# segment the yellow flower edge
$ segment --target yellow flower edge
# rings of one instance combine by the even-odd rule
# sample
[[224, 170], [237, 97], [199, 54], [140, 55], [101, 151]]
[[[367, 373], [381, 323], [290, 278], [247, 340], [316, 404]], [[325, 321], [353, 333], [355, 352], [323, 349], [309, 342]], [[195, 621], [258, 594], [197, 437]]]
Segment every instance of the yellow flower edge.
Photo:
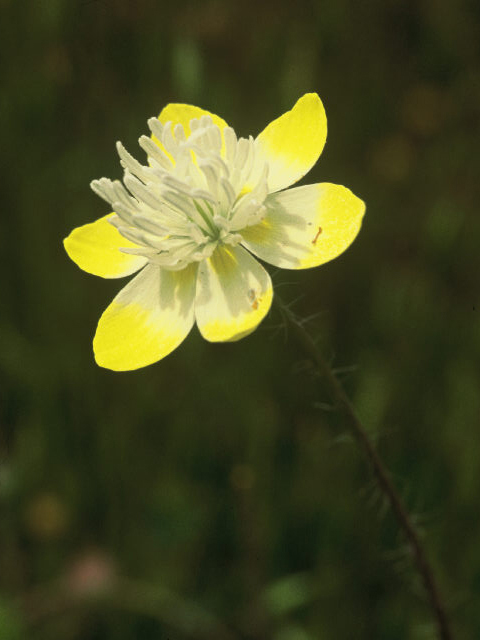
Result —
[[320, 183], [293, 188], [271, 195], [267, 199], [267, 215], [260, 224], [250, 227], [242, 231], [245, 246], [255, 255], [267, 262], [281, 268], [294, 269], [304, 269], [318, 266], [335, 258], [345, 251], [355, 238], [360, 230], [365, 210], [365, 203], [344, 186], [327, 183]]
[[115, 214], [111, 213], [91, 223], [75, 228], [63, 242], [65, 249], [70, 258], [83, 270], [94, 275], [105, 278], [120, 278], [133, 274], [147, 263], [146, 257], [131, 255], [121, 252], [120, 248], [134, 247], [137, 246], [122, 236], [108, 221]]
[[212, 342], [236, 341], [252, 332], [264, 318], [270, 309], [273, 295], [273, 289], [270, 277], [266, 271], [254, 257], [241, 247], [219, 248], [212, 257], [199, 265], [195, 311], [198, 328], [205, 339]]
[[266, 161], [269, 167], [268, 179], [270, 192], [274, 192], [290, 186], [303, 177], [314, 165], [322, 152], [327, 138], [327, 120], [322, 101], [316, 93], [307, 93], [298, 100], [292, 109], [270, 123], [258, 136], [256, 140], [260, 163]]
[[96, 363], [103, 367], [118, 371], [132, 370], [152, 364], [168, 355], [186, 338], [194, 323], [194, 299], [196, 267], [191, 266], [179, 272], [162, 270], [155, 265], [148, 265], [119, 293], [102, 315], [99, 321], [93, 344]]

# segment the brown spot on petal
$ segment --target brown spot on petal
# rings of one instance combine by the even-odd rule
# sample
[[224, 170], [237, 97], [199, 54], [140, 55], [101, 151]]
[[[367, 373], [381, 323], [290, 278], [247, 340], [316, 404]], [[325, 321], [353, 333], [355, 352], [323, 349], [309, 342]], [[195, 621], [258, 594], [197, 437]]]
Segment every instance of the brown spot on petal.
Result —
[[257, 310], [259, 305], [258, 306], [258, 301], [256, 295], [256, 293], [254, 289], [250, 289], [248, 292], [248, 297], [251, 304], [253, 310]]
[[318, 238], [322, 232], [322, 227], [318, 227], [318, 230], [313, 240], [312, 239], [312, 244], [315, 245], [318, 239]]

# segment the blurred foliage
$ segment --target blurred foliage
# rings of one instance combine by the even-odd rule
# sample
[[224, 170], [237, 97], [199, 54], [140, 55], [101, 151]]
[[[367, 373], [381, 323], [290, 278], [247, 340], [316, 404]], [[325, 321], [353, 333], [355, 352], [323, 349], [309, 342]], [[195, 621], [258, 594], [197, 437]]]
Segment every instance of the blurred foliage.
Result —
[[274, 312], [252, 336], [236, 344], [208, 345], [194, 332], [178, 350], [161, 363], [134, 373], [115, 374], [95, 366], [90, 346], [98, 316], [122, 284], [82, 274], [66, 257], [60, 241], [72, 228], [105, 214], [104, 204], [87, 188], [91, 178], [121, 176], [113, 142], [120, 138], [132, 151], [149, 118], [169, 101], [192, 102], [224, 116], [241, 135], [255, 134], [306, 91], [319, 91], [329, 118], [329, 138], [322, 158], [304, 181], [331, 181], [347, 185], [367, 202], [367, 215], [360, 237], [342, 258], [312, 271], [273, 273], [276, 285], [304, 316], [322, 312], [311, 327], [337, 366], [354, 368], [341, 375], [420, 525], [437, 568], [460, 640], [480, 637], [480, 439], [480, 322], [479, 273], [480, 5], [470, 0], [277, 2], [110, 0], [0, 0], [2, 166], [0, 376], [0, 639], [62, 640], [228, 638], [225, 624], [242, 638], [408, 640], [434, 637], [430, 617], [396, 528], [372, 486], [360, 454], [351, 443], [337, 414], [322, 409], [322, 387], [280, 328]]

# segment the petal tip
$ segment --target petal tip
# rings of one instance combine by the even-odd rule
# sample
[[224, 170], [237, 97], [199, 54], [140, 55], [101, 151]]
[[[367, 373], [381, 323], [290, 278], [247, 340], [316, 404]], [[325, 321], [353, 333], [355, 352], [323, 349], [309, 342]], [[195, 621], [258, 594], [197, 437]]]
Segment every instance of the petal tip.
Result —
[[253, 332], [265, 317], [270, 309], [273, 296], [273, 289], [270, 276], [256, 259], [241, 246], [233, 249], [219, 249], [205, 264], [203, 270], [199, 271], [195, 309], [197, 325], [203, 338], [210, 342], [227, 342], [236, 341]]
[[327, 138], [327, 122], [325, 110], [318, 93], [307, 93], [300, 97], [290, 110], [271, 122], [259, 135], [256, 141], [261, 160], [268, 163], [269, 169], [269, 191], [273, 193], [293, 184], [303, 177], [313, 166], [322, 152]]
[[133, 274], [148, 263], [145, 257], [123, 253], [120, 248], [134, 246], [131, 242], [124, 238], [109, 221], [113, 214], [111, 213], [95, 221], [76, 228], [62, 241], [67, 254], [73, 262], [84, 271], [93, 275], [110, 279], [120, 278]]

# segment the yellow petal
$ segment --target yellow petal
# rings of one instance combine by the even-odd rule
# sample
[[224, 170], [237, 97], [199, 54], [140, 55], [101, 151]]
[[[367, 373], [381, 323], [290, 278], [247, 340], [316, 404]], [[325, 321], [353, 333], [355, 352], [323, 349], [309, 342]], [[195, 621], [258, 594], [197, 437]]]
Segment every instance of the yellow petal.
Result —
[[211, 117], [214, 124], [216, 124], [221, 130], [229, 125], [224, 120], [218, 116], [208, 111], [196, 106], [178, 103], [170, 103], [162, 110], [158, 118], [163, 125], [170, 120], [173, 124], [173, 126], [180, 123], [183, 127], [186, 135], [189, 136], [191, 132], [189, 123], [194, 118], [198, 119], [205, 115], [207, 115]]
[[[196, 106], [178, 103], [170, 103], [162, 110], [158, 118], [163, 125], [170, 120], [174, 128], [176, 124], [181, 124], [187, 137], [191, 134], [190, 121], [195, 118], [198, 119], [205, 115], [210, 116], [214, 124], [218, 126], [221, 132], [228, 125], [222, 118], [208, 111]], [[166, 150], [164, 146], [153, 134], [151, 137], [167, 156], [171, 158], [170, 154]]]
[[300, 269], [314, 267], [333, 259], [339, 255], [352, 243], [359, 231], [366, 205], [348, 189], [342, 186], [328, 183], [321, 183], [294, 188], [268, 196], [266, 202], [268, 213], [261, 223], [246, 229], [242, 233], [244, 240], [243, 245], [263, 260], [281, 268]]
[[325, 111], [319, 96], [315, 93], [308, 93], [298, 100], [292, 109], [270, 123], [259, 135], [256, 140], [256, 162], [247, 189], [252, 187], [261, 174], [265, 161], [269, 167], [268, 179], [269, 191], [274, 192], [289, 186], [304, 176], [315, 164], [323, 149], [327, 135], [327, 124]]
[[120, 278], [134, 273], [148, 262], [145, 257], [126, 254], [120, 251], [120, 248], [135, 247], [133, 243], [123, 237], [107, 220], [115, 214], [109, 214], [92, 223], [74, 229], [68, 237], [64, 239], [64, 246], [70, 258], [82, 269], [94, 275], [106, 278]]
[[153, 363], [168, 355], [185, 339], [194, 323], [194, 305], [196, 270], [196, 264], [181, 271], [168, 271], [150, 263], [118, 294], [100, 318], [93, 344], [96, 362], [101, 366], [117, 371], [133, 370]]
[[270, 308], [273, 294], [270, 277], [263, 267], [245, 250], [238, 246], [236, 247], [220, 247], [210, 258], [199, 265], [195, 306], [195, 314], [199, 329], [204, 338], [210, 341], [217, 342], [238, 340], [252, 332], [264, 318]]

